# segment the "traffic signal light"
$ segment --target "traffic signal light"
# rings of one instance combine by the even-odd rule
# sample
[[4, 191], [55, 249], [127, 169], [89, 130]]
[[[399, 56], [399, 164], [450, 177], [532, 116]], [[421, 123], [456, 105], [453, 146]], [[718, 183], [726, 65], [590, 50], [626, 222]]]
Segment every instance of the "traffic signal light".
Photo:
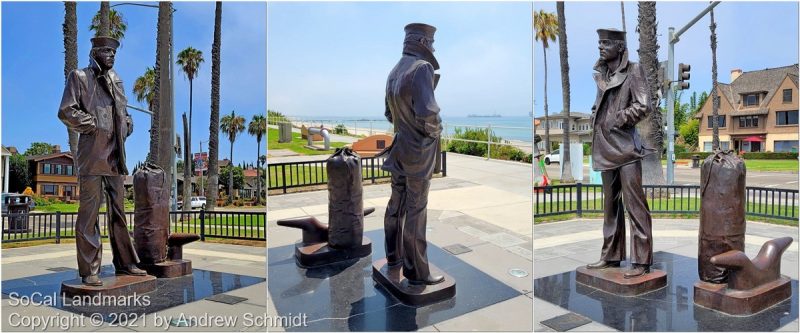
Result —
[[678, 90], [684, 90], [689, 89], [690, 85], [688, 81], [690, 77], [690, 72], [691, 66], [688, 64], [679, 63], [678, 84]]

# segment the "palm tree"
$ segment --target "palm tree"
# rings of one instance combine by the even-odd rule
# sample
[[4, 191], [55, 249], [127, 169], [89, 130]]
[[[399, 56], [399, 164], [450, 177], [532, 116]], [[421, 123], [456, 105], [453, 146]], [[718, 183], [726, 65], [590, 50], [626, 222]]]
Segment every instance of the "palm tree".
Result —
[[624, 5], [624, 1], [620, 1], [621, 10], [622, 26], [622, 31], [624, 32], [626, 31], [625, 16]]
[[[240, 116], [235, 116], [235, 111], [232, 111], [231, 115], [223, 117], [220, 122], [220, 130], [228, 135], [229, 141], [231, 142], [230, 151], [230, 161], [229, 168], [233, 168], [233, 147], [237, 134], [243, 132], [245, 129], [245, 119]], [[227, 203], [229, 204], [232, 202], [233, 192], [233, 171], [229, 172], [228, 195]]]
[[718, 121], [719, 97], [717, 91], [717, 63], [716, 50], [717, 46], [716, 25], [714, 18], [713, 8], [710, 12], [710, 18], [711, 22], [710, 27], [710, 37], [712, 56], [712, 91], [711, 95], [712, 101], [712, 120], [713, 118], [712, 127], [713, 132], [712, 135], [712, 147], [714, 151], [718, 150], [720, 146], [719, 143], [719, 119]]
[[[70, 73], [74, 70], [78, 68], [77, 39], [77, 25], [76, 2], [66, 1], [64, 2], [65, 10], [64, 22], [62, 26], [64, 47], [65, 59], [64, 67], [65, 83]], [[74, 155], [76, 154], [79, 136], [77, 132], [68, 128], [67, 127], [70, 152]]]
[[149, 110], [154, 113], [151, 117], [150, 139], [151, 143], [148, 160], [155, 161], [155, 159], [150, 160], [150, 157], [155, 158], [156, 154], [158, 138], [158, 112], [156, 100], [156, 71], [151, 67], [147, 67], [143, 75], [137, 78], [134, 83], [133, 90], [134, 93], [138, 102], [143, 102], [147, 103]]
[[[118, 40], [123, 40], [127, 27], [127, 23], [121, 13], [120, 13], [113, 9], [109, 10], [108, 8], [108, 2], [104, 1], [101, 4], [101, 9], [93, 18], [90, 27], [89, 26], [90, 31], [95, 31], [95, 37], [102, 36], [108, 36]], [[105, 17], [100, 13], [104, 11], [108, 12], [106, 22], [101, 18]]]
[[267, 130], [266, 118], [260, 114], [258, 115], [254, 115], [252, 119], [248, 125], [248, 133], [256, 137], [257, 143], [257, 163], [256, 167], [257, 175], [257, 187], [256, 204], [260, 203], [261, 189], [260, 164], [260, 147], [261, 147], [260, 143]]
[[569, 134], [571, 125], [570, 108], [570, 93], [569, 70], [567, 41], [564, 5], [563, 1], [557, 1], [558, 31], [562, 89], [563, 114], [564, 118], [563, 135], [563, 152], [564, 156], [563, 165], [563, 172], [561, 180], [562, 183], [574, 183], [574, 178], [571, 170], [570, 147], [570, 141]]
[[534, 12], [534, 18], [535, 40], [542, 42], [543, 49], [545, 70], [544, 73], [544, 105], [545, 119], [544, 123], [545, 137], [545, 148], [546, 154], [550, 154], [549, 121], [548, 117], [547, 86], [547, 67], [546, 52], [549, 45], [549, 41], [555, 41], [558, 31], [558, 23], [554, 14], [545, 12], [541, 10], [538, 12]]
[[663, 120], [659, 107], [658, 93], [661, 84], [658, 78], [659, 65], [657, 55], [659, 47], [657, 39], [656, 2], [640, 1], [638, 5], [638, 23], [637, 30], [639, 34], [639, 42], [640, 46], [638, 52], [640, 63], [646, 74], [651, 99], [649, 107], [651, 111], [638, 126], [639, 130], [646, 145], [655, 149], [655, 153], [645, 156], [642, 162], [642, 178], [645, 185], [662, 185], [666, 183], [661, 163], [661, 155], [663, 148]]
[[209, 139], [209, 144], [208, 187], [206, 191], [208, 199], [207, 208], [213, 211], [216, 206], [216, 200], [218, 196], [218, 179], [219, 175], [218, 164], [219, 122], [219, 109], [220, 101], [219, 97], [220, 87], [220, 61], [221, 39], [221, 25], [222, 3], [218, 0], [215, 5], [215, 12], [214, 35], [212, 47], [211, 108], [210, 112]]
[[189, 134], [192, 130], [192, 102], [193, 80], [196, 76], [200, 65], [204, 60], [202, 52], [192, 47], [187, 47], [178, 54], [176, 64], [180, 65], [184, 73], [190, 84], [189, 127]]

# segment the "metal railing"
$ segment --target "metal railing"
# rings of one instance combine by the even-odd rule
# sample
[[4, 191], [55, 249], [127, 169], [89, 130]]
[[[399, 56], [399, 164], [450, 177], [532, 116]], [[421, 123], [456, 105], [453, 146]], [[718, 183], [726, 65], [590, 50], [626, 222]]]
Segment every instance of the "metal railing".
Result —
[[[188, 212], [176, 211], [170, 212], [170, 228], [172, 232], [191, 233], [199, 235], [202, 242], [207, 238], [218, 238], [248, 240], [266, 240], [265, 226], [266, 212], [205, 211], [201, 210]], [[49, 212], [51, 213], [18, 213], [2, 215], [2, 243], [53, 239], [57, 244], [63, 239], [75, 238], [75, 231], [77, 219], [77, 213]], [[107, 238], [107, 227], [105, 214], [100, 214], [98, 224], [102, 237]], [[125, 212], [129, 229], [132, 233], [134, 226], [134, 212]]]
[[[287, 193], [288, 189], [308, 186], [323, 185], [327, 184], [326, 160], [290, 162], [268, 164], [267, 175], [269, 190], [281, 189], [283, 193]], [[381, 169], [385, 159], [384, 157], [365, 157], [360, 160], [362, 172], [362, 182], [376, 183], [377, 179], [387, 178], [391, 178], [391, 173]], [[447, 161], [446, 152], [443, 151], [441, 157], [441, 173], [442, 177], [446, 177], [447, 171]]]
[[[602, 213], [604, 195], [601, 184], [577, 184], [534, 187], [534, 216], [548, 216], [566, 214], [576, 214], [579, 218], [585, 213]], [[746, 215], [786, 220], [798, 220], [798, 190], [758, 187], [746, 187]], [[699, 185], [643, 185], [651, 213], [699, 214], [701, 197]]]

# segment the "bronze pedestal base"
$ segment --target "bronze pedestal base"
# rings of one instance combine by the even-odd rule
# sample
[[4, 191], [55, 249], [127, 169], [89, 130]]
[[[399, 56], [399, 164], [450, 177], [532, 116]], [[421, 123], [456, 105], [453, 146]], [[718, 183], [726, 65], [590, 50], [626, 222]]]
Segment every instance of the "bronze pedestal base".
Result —
[[601, 269], [588, 269], [585, 267], [579, 267], [576, 271], [576, 282], [620, 296], [634, 296], [646, 293], [660, 289], [666, 286], [667, 282], [667, 277], [665, 272], [660, 270], [651, 269], [651, 272], [641, 276], [625, 279], [622, 275], [629, 269], [622, 267], [612, 267]]
[[455, 280], [450, 276], [432, 264], [429, 265], [431, 275], [440, 275], [444, 276], [444, 281], [434, 285], [415, 285], [409, 284], [407, 279], [402, 274], [402, 265], [398, 265], [394, 267], [388, 267], [386, 258], [383, 258], [372, 263], [372, 277], [374, 281], [380, 285], [401, 302], [407, 305], [416, 306], [421, 306], [435, 303], [452, 298], [456, 295]]
[[350, 248], [333, 248], [326, 242], [314, 243], [306, 246], [302, 242], [298, 242], [295, 246], [295, 257], [299, 266], [309, 268], [364, 257], [370, 255], [372, 244], [370, 239], [366, 237], [362, 237], [362, 245]]
[[782, 276], [777, 280], [770, 282], [749, 290], [732, 290], [727, 288], [727, 284], [717, 284], [699, 281], [694, 284], [694, 303], [703, 307], [731, 315], [740, 316], [748, 316], [758, 313], [791, 297], [791, 279], [785, 276]]
[[167, 260], [159, 263], [147, 265], [142, 263], [138, 266], [148, 272], [148, 274], [161, 278], [170, 278], [183, 276], [192, 274], [192, 265], [190, 260], [180, 259], [175, 260]]
[[88, 286], [83, 284], [80, 278], [64, 281], [61, 286], [61, 292], [65, 297], [82, 296], [88, 296], [90, 297], [98, 295], [103, 296], [125, 296], [135, 294], [142, 294], [155, 291], [157, 286], [156, 277], [151, 275], [142, 276], [124, 275], [116, 275], [112, 276], [100, 276], [100, 280], [103, 282], [103, 286]]

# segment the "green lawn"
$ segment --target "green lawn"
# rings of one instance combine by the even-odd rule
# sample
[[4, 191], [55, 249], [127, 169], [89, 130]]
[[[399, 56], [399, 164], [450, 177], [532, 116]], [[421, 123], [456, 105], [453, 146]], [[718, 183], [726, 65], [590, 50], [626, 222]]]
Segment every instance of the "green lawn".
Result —
[[342, 147], [348, 143], [342, 142], [331, 142], [330, 145], [332, 149], [330, 150], [315, 150], [306, 148], [303, 146], [307, 145], [307, 140], [301, 139], [301, 133], [292, 132], [292, 142], [284, 143], [278, 143], [279, 135], [278, 129], [270, 128], [268, 130], [268, 150], [279, 149], [287, 149], [302, 155], [327, 155], [332, 153], [337, 148]]
[[[672, 211], [699, 211], [700, 205], [700, 198], [678, 198], [648, 199], [648, 205], [652, 211], [665, 211], [666, 213], [654, 213], [654, 216], [661, 214], [666, 214], [667, 216], [693, 218], [697, 217], [698, 213], [669, 213]], [[747, 203], [746, 212], [766, 214], [781, 216], [797, 216], [800, 211], [800, 207], [796, 206], [773, 206], [766, 203], [760, 204], [756, 202]], [[577, 201], [550, 202], [544, 203], [540, 200], [544, 197], [540, 197], [539, 202], [535, 207], [533, 215], [566, 210], [573, 210], [577, 208]], [[602, 210], [603, 206], [602, 199], [598, 199], [582, 201], [583, 210]], [[753, 216], [748, 216], [747, 220], [754, 220], [765, 221], [797, 226], [798, 223], [796, 219], [792, 221], [766, 218]], [[574, 214], [561, 214], [551, 218], [541, 218], [535, 217], [536, 223], [545, 222], [555, 220], [562, 220], [568, 217], [574, 217]], [[555, 200], [556, 195], [554, 192], [553, 196]]]
[[[65, 213], [74, 213], [78, 212], [79, 203], [55, 203], [49, 205], [41, 206], [37, 206], [33, 209], [36, 211], [49, 212], [57, 212], [59, 211]], [[124, 207], [126, 211], [133, 211], [134, 207], [132, 203], [126, 203]], [[103, 204], [100, 209], [100, 212], [106, 212], [106, 208]]]

